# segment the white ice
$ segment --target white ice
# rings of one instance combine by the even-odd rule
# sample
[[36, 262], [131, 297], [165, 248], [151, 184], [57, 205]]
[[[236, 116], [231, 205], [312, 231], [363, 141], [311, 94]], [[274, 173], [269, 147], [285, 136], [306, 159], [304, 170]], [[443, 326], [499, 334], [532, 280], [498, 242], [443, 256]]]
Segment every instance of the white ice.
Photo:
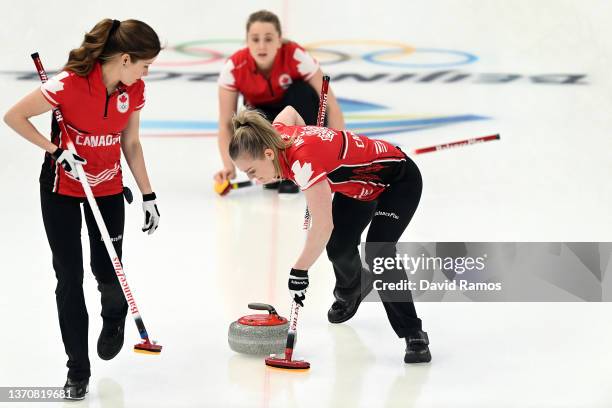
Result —
[[[91, 387], [87, 399], [80, 403], [48, 403], [40, 406], [129, 407], [604, 407], [611, 406], [612, 329], [609, 303], [417, 303], [417, 309], [431, 340], [432, 363], [416, 366], [402, 363], [404, 343], [393, 334], [380, 303], [364, 303], [352, 321], [339, 325], [328, 324], [325, 313], [332, 301], [333, 271], [324, 255], [311, 270], [311, 287], [299, 321], [297, 354], [312, 362], [308, 373], [281, 372], [265, 368], [262, 360], [235, 354], [227, 346], [227, 327], [247, 310], [248, 301], [268, 302], [288, 314], [287, 274], [302, 245], [303, 196], [280, 199], [276, 193], [252, 187], [220, 198], [212, 190], [212, 173], [220, 167], [214, 136], [175, 136], [185, 130], [142, 128], [142, 143], [162, 216], [159, 230], [152, 236], [142, 235], [140, 201], [128, 207], [124, 248], [124, 268], [150, 334], [165, 347], [160, 357], [142, 356], [129, 350], [139, 339], [131, 320], [127, 322], [125, 349], [112, 362], [99, 360], [94, 350], [101, 323], [98, 293], [86, 259], [85, 291], [90, 318]], [[198, 60], [172, 50], [176, 44], [199, 40], [242, 39], [247, 14], [264, 7], [282, 16], [286, 36], [303, 44], [325, 42], [319, 48], [347, 51], [353, 58], [345, 63], [323, 66], [327, 73], [428, 73], [436, 70], [374, 65], [358, 59], [359, 54], [386, 49], [399, 42], [421, 48], [463, 50], [479, 57], [476, 63], [447, 69], [474, 75], [459, 83], [433, 83], [344, 80], [331, 84], [337, 96], [388, 106], [389, 110], [362, 113], [420, 118], [472, 114], [491, 118], [384, 136], [406, 150], [500, 132], [501, 141], [414, 157], [425, 178], [421, 204], [402, 240], [416, 241], [610, 241], [612, 225], [611, 58], [611, 3], [597, 0], [435, 1], [248, 1], [155, 3], [140, 1], [40, 2], [27, 0], [5, 4], [0, 29], [1, 113], [38, 84], [35, 80], [18, 80], [15, 71], [33, 71], [29, 53], [39, 51], [48, 70], [58, 69], [88, 29], [101, 18], [138, 18], [154, 26], [167, 46], [153, 71], [218, 73], [222, 63], [175, 66]], [[62, 386], [67, 371], [54, 299], [55, 277], [40, 214], [37, 179], [43, 154], [0, 124], [0, 277], [0, 386]], [[191, 81], [181, 78], [148, 81], [143, 121], [217, 121], [217, 90], [214, 81]], [[583, 85], [533, 84], [526, 76], [565, 73], [586, 74]], [[523, 78], [506, 84], [478, 84], [473, 77], [482, 73], [521, 74]], [[194, 45], [229, 52], [240, 44], [219, 42]], [[49, 115], [33, 120], [48, 135]], [[441, 62], [434, 56], [421, 56], [420, 62]], [[416, 61], [400, 55], [391, 61]], [[136, 189], [129, 173], [124, 182]], [[385, 42], [366, 45], [362, 40]]]

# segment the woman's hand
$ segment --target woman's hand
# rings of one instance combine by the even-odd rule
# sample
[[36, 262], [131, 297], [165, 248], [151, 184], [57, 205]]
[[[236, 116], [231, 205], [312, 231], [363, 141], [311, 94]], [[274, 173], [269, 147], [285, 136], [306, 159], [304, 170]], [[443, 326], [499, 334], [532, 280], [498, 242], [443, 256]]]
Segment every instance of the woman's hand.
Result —
[[214, 175], [214, 179], [216, 183], [220, 184], [226, 181], [230, 181], [236, 177], [236, 173], [235, 166], [232, 165], [231, 167], [225, 167], [221, 170], [215, 173]]

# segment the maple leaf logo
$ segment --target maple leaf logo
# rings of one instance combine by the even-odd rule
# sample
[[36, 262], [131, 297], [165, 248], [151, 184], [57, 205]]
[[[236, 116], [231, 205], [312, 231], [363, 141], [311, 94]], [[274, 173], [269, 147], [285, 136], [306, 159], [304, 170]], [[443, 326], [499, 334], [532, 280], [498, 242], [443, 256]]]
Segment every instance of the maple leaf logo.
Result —
[[129, 107], [129, 97], [127, 93], [121, 93], [117, 98], [117, 110], [121, 113], [125, 113], [128, 111]]
[[334, 130], [327, 128], [323, 127], [311, 126], [303, 126], [299, 136], [317, 136], [324, 141], [332, 141], [336, 133]]
[[303, 188], [307, 186], [313, 173], [311, 163], [304, 163], [304, 165], [300, 164], [299, 160], [293, 163], [291, 168], [294, 174], [294, 178], [298, 185]]
[[64, 89], [64, 85], [62, 81], [69, 75], [67, 71], [62, 71], [62, 72], [49, 79], [44, 85], [44, 89], [54, 94]]
[[298, 63], [297, 68], [300, 73], [304, 75], [307, 75], [315, 70], [316, 65], [312, 58], [302, 49], [296, 48], [294, 54], [294, 58]]

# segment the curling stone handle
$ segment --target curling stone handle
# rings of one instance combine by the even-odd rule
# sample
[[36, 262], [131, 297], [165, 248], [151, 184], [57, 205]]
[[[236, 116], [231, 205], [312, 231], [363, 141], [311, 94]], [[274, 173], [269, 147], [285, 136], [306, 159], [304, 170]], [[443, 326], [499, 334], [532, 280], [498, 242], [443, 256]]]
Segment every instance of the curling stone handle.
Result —
[[250, 309], [257, 310], [265, 310], [272, 314], [276, 315], [277, 313], [274, 307], [268, 304], [262, 303], [249, 303], [248, 306]]

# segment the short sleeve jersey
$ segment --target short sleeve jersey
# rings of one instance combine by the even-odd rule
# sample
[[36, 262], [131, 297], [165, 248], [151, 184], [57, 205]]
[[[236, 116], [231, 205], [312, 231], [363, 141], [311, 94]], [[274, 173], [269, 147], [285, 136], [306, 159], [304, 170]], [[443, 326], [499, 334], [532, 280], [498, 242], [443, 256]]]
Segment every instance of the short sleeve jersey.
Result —
[[[141, 79], [129, 86], [120, 84], [115, 92], [109, 95], [103, 82], [101, 66], [98, 62], [88, 76], [80, 76], [71, 72], [63, 71], [51, 78], [41, 86], [42, 93], [49, 103], [60, 109], [70, 136], [79, 155], [88, 161], [84, 168], [89, 183], [95, 196], [106, 196], [120, 193], [123, 189], [120, 159], [121, 155], [120, 145], [121, 133], [127, 126], [130, 114], [143, 108], [145, 102], [144, 83]], [[76, 180], [46, 153], [40, 176], [41, 187], [66, 196], [84, 197], [84, 192], [80, 182]], [[67, 149], [66, 139], [62, 136], [57, 124], [53, 118], [51, 142], [63, 149]]]
[[276, 55], [272, 70], [267, 78], [258, 71], [255, 61], [247, 48], [242, 49], [230, 56], [220, 74], [218, 81], [218, 85], [226, 89], [239, 92], [243, 95], [247, 104], [255, 107], [280, 102], [287, 88], [296, 80], [309, 81], [319, 69], [319, 63], [295, 42], [287, 42], [282, 44]]
[[351, 132], [313, 126], [286, 126], [277, 122], [272, 124], [284, 140], [293, 139], [293, 144], [288, 147], [280, 157], [282, 177], [293, 181], [304, 191], [320, 181], [328, 181], [332, 191], [363, 201], [375, 200], [387, 187], [401, 176], [407, 157], [400, 149], [385, 141], [371, 139]]

